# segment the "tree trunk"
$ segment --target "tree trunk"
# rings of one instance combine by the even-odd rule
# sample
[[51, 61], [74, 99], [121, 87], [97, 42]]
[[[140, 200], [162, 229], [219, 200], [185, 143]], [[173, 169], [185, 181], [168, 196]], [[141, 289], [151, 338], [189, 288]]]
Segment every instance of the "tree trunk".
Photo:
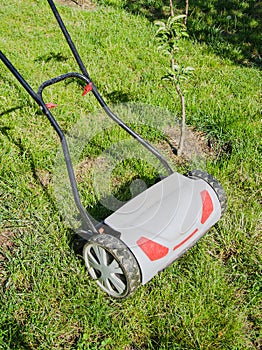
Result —
[[173, 72], [175, 68], [175, 61], [173, 51], [172, 49], [171, 54], [172, 57], [171, 58], [170, 64], [171, 62], [171, 68]]
[[183, 151], [185, 135], [185, 121], [186, 117], [185, 104], [185, 100], [181, 90], [179, 84], [176, 84], [176, 90], [179, 96], [181, 105], [181, 116], [180, 135], [180, 139], [178, 144], [177, 155], [180, 157]]
[[189, 0], [186, 0], [185, 9], [185, 13], [184, 24], [186, 27], [188, 15], [189, 5]]
[[173, 2], [174, 1], [170, 0], [170, 13], [171, 17], [174, 17], [173, 3]]

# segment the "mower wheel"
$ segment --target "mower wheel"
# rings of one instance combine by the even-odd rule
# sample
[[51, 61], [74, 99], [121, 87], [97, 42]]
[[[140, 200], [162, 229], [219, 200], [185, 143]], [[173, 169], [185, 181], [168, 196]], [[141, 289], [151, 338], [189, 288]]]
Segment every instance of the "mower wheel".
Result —
[[141, 278], [140, 269], [134, 256], [127, 246], [122, 241], [115, 237], [108, 234], [98, 234], [90, 238], [83, 248], [83, 257], [89, 273], [96, 282], [99, 287], [109, 295], [116, 298], [124, 298], [130, 295], [137, 289], [141, 282]]
[[221, 209], [221, 216], [223, 215], [226, 209], [227, 205], [227, 201], [226, 194], [222, 186], [213, 176], [206, 172], [201, 170], [193, 170], [189, 172], [188, 171], [187, 176], [191, 178], [197, 178], [201, 179], [205, 181], [212, 187], [216, 194], [219, 200]]

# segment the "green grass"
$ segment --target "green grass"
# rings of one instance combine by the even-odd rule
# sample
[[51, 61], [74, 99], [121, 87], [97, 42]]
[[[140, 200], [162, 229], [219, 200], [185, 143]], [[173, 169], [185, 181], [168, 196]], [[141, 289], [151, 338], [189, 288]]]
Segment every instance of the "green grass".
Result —
[[[248, 65], [252, 64], [261, 65], [261, 23], [260, 19], [262, 11], [261, 3], [254, 0], [243, 0], [245, 1], [231, 0], [221, 1], [211, 0], [207, 2], [203, 0], [191, 0], [188, 9], [188, 13], [187, 28], [190, 36], [203, 43], [207, 43], [210, 51], [214, 52], [222, 57], [226, 57], [236, 62]], [[170, 14], [170, 5], [169, 1], [151, 0], [139, 0], [135, 1], [119, 0], [99, 0], [97, 3], [124, 9], [129, 12], [145, 16], [151, 21], [162, 19]], [[175, 12], [185, 13], [185, 1], [181, 0], [173, 2]]]
[[[261, 75], [258, 69], [236, 65], [228, 59], [223, 59], [211, 53], [207, 46], [186, 40], [179, 55], [195, 68], [194, 76], [184, 88], [187, 104], [187, 121], [205, 134], [214, 149], [214, 156], [209, 158], [207, 168], [224, 185], [228, 198], [228, 210], [222, 220], [194, 247], [182, 258], [137, 291], [132, 298], [122, 301], [112, 300], [104, 295], [89, 278], [81, 259], [72, 249], [73, 235], [58, 210], [53, 187], [49, 182], [60, 146], [57, 138], [48, 122], [39, 112], [37, 107], [4, 66], [0, 63], [0, 236], [9, 236], [13, 247], [8, 249], [4, 243], [0, 251], [6, 259], [0, 259], [0, 349], [126, 349], [133, 342], [142, 349], [202, 350], [211, 349], [259, 349], [261, 345], [261, 165]], [[59, 6], [62, 16], [93, 79], [108, 103], [129, 102], [144, 103], [158, 108], [170, 110], [175, 115], [179, 113], [179, 101], [170, 97], [161, 80], [166, 59], [157, 52], [153, 25], [145, 18], [111, 7], [97, 7], [90, 12]], [[77, 68], [45, 1], [0, 1], [1, 29], [1, 49], [35, 89], [44, 80]], [[80, 86], [73, 81], [69, 85], [62, 84], [45, 92], [46, 100], [60, 105], [54, 113], [65, 131], [69, 131], [84, 114], [92, 125], [97, 105], [91, 95], [82, 99]], [[121, 198], [129, 194], [124, 185], [139, 175], [150, 183], [154, 177], [154, 170], [144, 162], [126, 161], [114, 172], [117, 178], [116, 189]], [[90, 156], [92, 162], [112, 145], [123, 140], [123, 134], [109, 121], [105, 133], [92, 135], [91, 143], [83, 150], [82, 159]], [[99, 197], [92, 186], [84, 186], [85, 180], [92, 181], [88, 170], [79, 186], [85, 202], [99, 218], [107, 212], [99, 206]], [[159, 138], [158, 132], [143, 127], [141, 131], [153, 142]]]

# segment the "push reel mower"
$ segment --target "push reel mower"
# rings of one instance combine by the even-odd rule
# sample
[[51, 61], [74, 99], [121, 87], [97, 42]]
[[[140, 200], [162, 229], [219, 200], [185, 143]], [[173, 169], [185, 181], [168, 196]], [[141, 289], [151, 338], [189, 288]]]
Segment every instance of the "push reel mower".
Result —
[[[82, 73], [70, 72], [53, 78], [42, 83], [36, 93], [2, 52], [0, 50], [0, 57], [2, 61], [32, 98], [33, 98], [50, 122], [60, 139], [75, 204], [78, 210], [81, 221], [81, 228], [77, 232], [86, 242], [83, 249], [83, 255], [88, 272], [100, 288], [112, 297], [123, 298], [133, 293], [140, 284], [145, 284], [159, 272], [183, 255], [190, 248], [220, 219], [226, 208], [226, 196], [222, 187], [216, 179], [208, 173], [198, 170], [193, 171], [185, 175], [174, 172], [162, 154], [145, 140], [113, 113], [102, 98], [90, 77], [62, 20], [53, 0], [47, 0], [60, 28]], [[147, 189], [129, 201], [100, 223], [95, 225], [88, 214], [81, 201], [66, 138], [62, 130], [52, 114], [48, 105], [43, 100], [43, 92], [45, 88], [65, 80], [73, 78], [85, 83], [84, 93], [91, 92], [107, 115], [141, 144], [159, 160], [169, 175]]]

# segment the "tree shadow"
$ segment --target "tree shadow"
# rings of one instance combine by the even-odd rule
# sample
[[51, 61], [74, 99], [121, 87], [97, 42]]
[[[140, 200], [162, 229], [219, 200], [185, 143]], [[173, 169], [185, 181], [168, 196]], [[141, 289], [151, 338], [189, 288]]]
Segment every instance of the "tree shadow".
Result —
[[156, 1], [158, 0], [148, 1], [140, 0], [138, 1], [134, 0], [130, 0], [125, 2], [124, 8], [126, 11], [146, 17], [148, 20], [153, 21], [167, 17], [169, 12], [169, 1], [163, 0], [165, 1]]
[[[252, 65], [261, 67], [262, 51], [261, 53], [262, 41], [262, 23], [261, 19], [262, 13], [262, 2], [257, 0], [247, 0], [243, 1], [233, 0], [212, 0], [208, 1], [202, 0], [191, 0], [189, 3], [189, 13], [187, 23], [187, 27], [190, 37], [201, 43], [207, 44], [209, 49], [220, 56], [229, 59], [238, 64], [247, 65]], [[170, 14], [169, 1], [148, 0], [124, 0], [117, 2], [108, 0], [103, 2], [111, 6], [120, 7], [131, 13], [144, 16], [150, 21], [153, 21], [167, 18]], [[185, 0], [173, 1], [175, 13], [180, 14], [185, 14]]]
[[[238, 64], [261, 66], [261, 62], [262, 54], [261, 50], [262, 44], [262, 24], [260, 18], [262, 14], [262, 3], [255, 0], [248, 0], [241, 2], [234, 0], [212, 0], [208, 1], [200, 0], [191, 0], [189, 3], [189, 14], [187, 24], [188, 31], [190, 36], [200, 42], [207, 44], [210, 50], [222, 57], [228, 58]], [[183, 13], [185, 6], [184, 1], [178, 0], [177, 7]]]
[[132, 100], [132, 96], [124, 92], [117, 90], [116, 90], [109, 93], [105, 94], [105, 97], [112, 103], [124, 103], [128, 102]]
[[52, 51], [44, 55], [39, 56], [33, 61], [36, 62], [43, 62], [47, 63], [51, 61], [62, 62], [64, 62], [68, 60], [69, 58], [62, 53], [60, 52], [56, 53]]

